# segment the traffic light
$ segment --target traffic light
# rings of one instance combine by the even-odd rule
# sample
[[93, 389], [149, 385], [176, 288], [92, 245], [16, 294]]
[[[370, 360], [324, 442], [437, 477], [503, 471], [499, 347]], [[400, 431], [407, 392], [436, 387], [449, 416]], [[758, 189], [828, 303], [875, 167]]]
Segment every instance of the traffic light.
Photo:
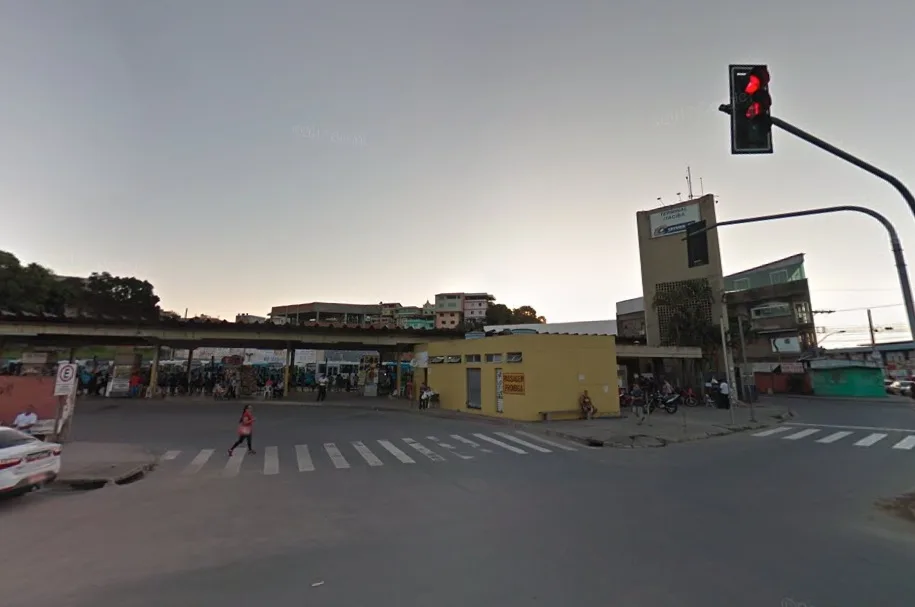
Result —
[[771, 99], [768, 88], [770, 78], [767, 65], [729, 65], [729, 73], [731, 116], [731, 140], [732, 154], [769, 154], [773, 152], [770, 115]]
[[709, 250], [708, 241], [708, 232], [706, 231], [707, 224], [705, 220], [688, 224], [686, 228], [688, 267], [691, 268], [708, 265]]

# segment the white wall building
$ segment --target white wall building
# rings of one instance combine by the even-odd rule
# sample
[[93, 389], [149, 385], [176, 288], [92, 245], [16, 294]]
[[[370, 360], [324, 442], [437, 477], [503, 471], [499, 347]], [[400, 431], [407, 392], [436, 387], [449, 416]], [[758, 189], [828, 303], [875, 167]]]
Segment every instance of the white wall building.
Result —
[[558, 323], [507, 325], [492, 325], [484, 327], [484, 331], [501, 331], [505, 329], [518, 329], [533, 330], [545, 334], [568, 334], [591, 335], [617, 335], [617, 322], [613, 320], [598, 320], [596, 321], [589, 321]]

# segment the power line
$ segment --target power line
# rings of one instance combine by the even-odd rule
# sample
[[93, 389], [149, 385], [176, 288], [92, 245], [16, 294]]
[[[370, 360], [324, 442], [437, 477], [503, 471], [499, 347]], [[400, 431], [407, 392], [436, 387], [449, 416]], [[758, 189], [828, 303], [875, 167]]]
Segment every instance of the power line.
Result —
[[832, 310], [815, 310], [813, 314], [827, 314], [847, 312], [861, 311], [881, 309], [900, 307], [904, 306], [903, 302], [896, 304], [873, 305], [861, 307]]

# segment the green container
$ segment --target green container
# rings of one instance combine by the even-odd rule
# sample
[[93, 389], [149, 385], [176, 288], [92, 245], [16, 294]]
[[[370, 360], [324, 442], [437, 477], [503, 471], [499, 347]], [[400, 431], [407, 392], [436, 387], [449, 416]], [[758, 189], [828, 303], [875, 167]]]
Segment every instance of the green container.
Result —
[[849, 366], [844, 367], [821, 369], [811, 369], [813, 392], [819, 396], [854, 397], [883, 398], [887, 396], [884, 384], [884, 374], [881, 368]]

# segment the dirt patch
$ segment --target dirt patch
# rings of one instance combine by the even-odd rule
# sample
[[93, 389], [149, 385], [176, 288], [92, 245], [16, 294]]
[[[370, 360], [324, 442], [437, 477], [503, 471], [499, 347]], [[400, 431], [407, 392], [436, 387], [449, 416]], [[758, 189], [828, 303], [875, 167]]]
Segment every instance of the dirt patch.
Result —
[[877, 508], [889, 514], [910, 522], [915, 522], [915, 492], [911, 492], [894, 498], [880, 500], [876, 502]]

